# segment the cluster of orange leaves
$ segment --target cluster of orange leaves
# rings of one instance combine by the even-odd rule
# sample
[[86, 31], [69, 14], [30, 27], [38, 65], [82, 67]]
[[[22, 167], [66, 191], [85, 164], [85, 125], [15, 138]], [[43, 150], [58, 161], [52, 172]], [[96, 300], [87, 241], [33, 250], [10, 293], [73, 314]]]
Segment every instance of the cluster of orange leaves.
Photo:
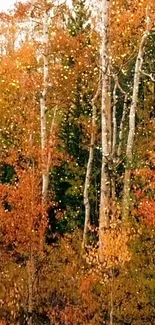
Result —
[[17, 249], [21, 252], [26, 253], [33, 245], [33, 250], [38, 251], [44, 238], [45, 230], [47, 226], [46, 213], [42, 205], [41, 198], [39, 191], [39, 176], [34, 172], [33, 168], [30, 168], [26, 170], [19, 170], [16, 177], [18, 177], [18, 181], [13, 184], [0, 184], [0, 222], [1, 228], [4, 233], [5, 240], [9, 243], [14, 244]]
[[138, 202], [138, 207], [133, 211], [135, 215], [143, 219], [143, 221], [147, 224], [151, 226], [155, 226], [155, 191], [155, 172], [154, 170], [146, 169], [142, 169], [135, 171], [135, 175], [141, 181], [142, 185], [141, 188], [139, 185], [135, 186], [134, 191], [136, 197]]
[[123, 66], [126, 61], [130, 60], [133, 56], [137, 48], [137, 44], [143, 33], [146, 27], [146, 14], [148, 14], [150, 19], [151, 23], [154, 23], [154, 0], [114, 0], [111, 5], [111, 49], [114, 62], [118, 64]]

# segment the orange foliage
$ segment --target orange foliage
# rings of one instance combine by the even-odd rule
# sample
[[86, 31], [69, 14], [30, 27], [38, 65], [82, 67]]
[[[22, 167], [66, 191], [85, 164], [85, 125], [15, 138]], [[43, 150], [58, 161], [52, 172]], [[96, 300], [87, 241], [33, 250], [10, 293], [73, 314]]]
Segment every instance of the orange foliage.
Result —
[[134, 211], [136, 215], [143, 219], [145, 223], [151, 226], [155, 226], [155, 201], [152, 199], [143, 198], [140, 202], [138, 209], [135, 211]]
[[21, 252], [22, 251], [27, 253], [33, 245], [33, 251], [38, 251], [38, 248], [40, 248], [44, 237], [45, 230], [47, 226], [46, 214], [42, 206], [39, 185], [40, 180], [36, 172], [35, 175], [32, 167], [26, 170], [18, 170], [16, 177], [19, 179], [15, 184], [10, 185], [0, 184], [0, 223], [6, 242], [11, 243]]
[[155, 193], [154, 195], [155, 187], [155, 172], [154, 170], [144, 169], [140, 169], [134, 172], [135, 175], [139, 181], [141, 185], [135, 185], [134, 188], [134, 192], [138, 202], [138, 205], [136, 209], [134, 209], [133, 213], [137, 216], [143, 219], [143, 221], [147, 224], [151, 226], [155, 226]]
[[148, 10], [148, 14], [152, 23], [154, 23], [154, 14], [155, 16], [154, 7], [154, 1], [142, 0], [116, 0], [112, 2], [111, 9], [111, 47], [112, 57], [113, 63], [119, 65], [123, 66], [129, 60], [134, 57], [135, 53], [137, 50], [137, 45], [146, 27], [146, 10]]

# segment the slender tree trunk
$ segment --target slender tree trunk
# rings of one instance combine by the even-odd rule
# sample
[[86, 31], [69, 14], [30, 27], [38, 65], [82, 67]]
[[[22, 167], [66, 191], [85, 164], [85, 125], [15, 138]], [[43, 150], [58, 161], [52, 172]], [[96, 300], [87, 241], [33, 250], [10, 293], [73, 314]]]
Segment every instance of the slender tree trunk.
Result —
[[111, 285], [110, 296], [110, 313], [109, 317], [110, 315], [110, 320], [109, 325], [113, 325], [113, 321], [114, 307], [114, 278], [113, 269], [112, 267], [110, 274], [111, 272], [110, 287]]
[[48, 177], [47, 188], [48, 190], [49, 182], [49, 176], [51, 161], [52, 157], [51, 156], [51, 150], [50, 150], [53, 144], [53, 137], [55, 125], [56, 117], [57, 109], [57, 105], [56, 105], [53, 112], [53, 117], [51, 122], [50, 133], [48, 144], [49, 150], [48, 149], [47, 164], [47, 171]]
[[95, 135], [96, 129], [95, 131], [96, 125], [96, 107], [95, 103], [99, 95], [100, 89], [100, 79], [99, 82], [98, 88], [95, 95], [92, 100], [92, 116], [91, 135], [90, 143], [89, 156], [87, 166], [85, 181], [84, 188], [84, 197], [85, 215], [85, 219], [83, 235], [82, 247], [84, 248], [86, 243], [86, 236], [89, 229], [90, 223], [90, 210], [89, 191], [91, 178], [92, 168], [93, 159], [94, 155]]
[[155, 83], [153, 83], [153, 108], [152, 117], [155, 118]]
[[118, 134], [119, 142], [117, 152], [117, 157], [119, 158], [121, 154], [122, 145], [123, 135], [123, 131], [126, 114], [127, 108], [127, 100], [128, 96], [125, 92], [124, 102], [122, 116], [119, 129], [119, 136]]
[[30, 249], [30, 255], [28, 263], [27, 261], [27, 266], [28, 282], [28, 325], [32, 325], [33, 323], [32, 319], [33, 307], [33, 288], [34, 272], [34, 262], [33, 258], [32, 247]]
[[124, 219], [128, 219], [130, 204], [130, 186], [131, 170], [132, 166], [133, 146], [135, 130], [135, 118], [136, 108], [138, 97], [139, 86], [140, 74], [143, 61], [143, 57], [147, 38], [148, 38], [149, 32], [150, 31], [146, 30], [143, 35], [141, 40], [137, 57], [135, 66], [134, 79], [133, 90], [132, 101], [130, 109], [129, 120], [129, 130], [127, 144], [126, 153], [127, 163], [125, 172], [124, 183], [123, 202], [122, 209], [123, 217]]
[[109, 110], [109, 82], [110, 84], [109, 77], [109, 41], [109, 3], [111, 3], [107, 0], [102, 0], [102, 34], [101, 57], [101, 69], [102, 69], [101, 73], [102, 91], [101, 114], [101, 132], [102, 154], [101, 179], [100, 200], [100, 205], [99, 228], [99, 241], [100, 259], [102, 262], [103, 258], [104, 233], [105, 229], [109, 227], [109, 214], [110, 206], [109, 202], [110, 196], [110, 182], [109, 178], [108, 165], [110, 161], [110, 148], [109, 148], [111, 144], [109, 140], [110, 131], [109, 128], [109, 118], [108, 114]]
[[[110, 67], [109, 69], [110, 65], [110, 61], [108, 64], [108, 85], [107, 102], [107, 123], [108, 139], [108, 143], [109, 153], [113, 152], [112, 151], [112, 138], [113, 134], [112, 125], [112, 110], [111, 93], [111, 84]], [[109, 30], [108, 32], [108, 39], [109, 37]], [[108, 43], [108, 49], [109, 47], [109, 41]]]
[[47, 136], [46, 115], [46, 100], [48, 85], [49, 70], [48, 61], [48, 14], [45, 9], [43, 16], [42, 23], [43, 21], [43, 39], [44, 43], [43, 62], [43, 87], [40, 100], [40, 108], [41, 128], [41, 139], [42, 159], [42, 166], [43, 170], [42, 175], [42, 197], [43, 201], [46, 200], [48, 190], [49, 174], [46, 169], [47, 157], [46, 152], [47, 140]]
[[[118, 77], [115, 77], [115, 83], [113, 91], [113, 104], [112, 123], [113, 127], [112, 130], [113, 134], [112, 139], [112, 155], [113, 169], [114, 167], [114, 163], [117, 162], [119, 163], [119, 159], [121, 152], [122, 143], [123, 135], [123, 128], [126, 114], [127, 106], [127, 95], [125, 91], [123, 90], [118, 81]], [[122, 116], [119, 129], [118, 138], [118, 147], [116, 151], [117, 135], [117, 121], [116, 117], [117, 107], [117, 89], [121, 90], [120, 91], [124, 96], [124, 102]], [[116, 197], [116, 190], [115, 177], [112, 177], [111, 181], [112, 185], [112, 201], [114, 201], [115, 203]]]
[[[117, 95], [116, 96], [117, 85], [117, 81], [116, 79], [113, 91], [113, 100], [112, 117], [112, 156], [111, 154], [112, 159], [112, 163], [114, 164], [116, 159], [116, 150], [117, 132], [117, 128], [116, 113]], [[112, 200], [115, 201], [116, 186], [115, 181], [115, 177], [111, 177], [111, 192]]]
[[117, 96], [116, 94], [117, 86], [117, 81], [116, 81], [114, 86], [113, 95], [113, 108], [112, 119], [113, 129], [112, 144], [112, 155], [113, 159], [115, 158], [116, 148], [117, 132], [117, 128], [116, 113]]
[[45, 191], [43, 196], [43, 200], [44, 202], [47, 198], [48, 190], [49, 186], [49, 182], [50, 170], [52, 156], [51, 155], [51, 151], [53, 143], [53, 136], [55, 124], [57, 108], [57, 106], [56, 105], [53, 113], [53, 116], [51, 124], [50, 133], [48, 143], [48, 151], [46, 159], [46, 167], [44, 181], [44, 187]]

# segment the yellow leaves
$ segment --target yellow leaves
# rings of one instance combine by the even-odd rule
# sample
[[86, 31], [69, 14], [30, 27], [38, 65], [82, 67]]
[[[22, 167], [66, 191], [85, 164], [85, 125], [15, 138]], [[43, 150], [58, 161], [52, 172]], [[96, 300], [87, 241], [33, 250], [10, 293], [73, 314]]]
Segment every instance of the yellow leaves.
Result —
[[127, 228], [122, 226], [118, 226], [113, 229], [111, 228], [106, 230], [104, 233], [102, 241], [103, 243], [103, 252], [105, 263], [108, 267], [112, 267], [115, 265], [123, 265], [123, 264], [131, 259], [131, 254], [128, 248], [128, 242], [130, 238], [130, 230]]
[[14, 87], [19, 88], [19, 81], [17, 80], [12, 80], [14, 81], [10, 82], [10, 85]]

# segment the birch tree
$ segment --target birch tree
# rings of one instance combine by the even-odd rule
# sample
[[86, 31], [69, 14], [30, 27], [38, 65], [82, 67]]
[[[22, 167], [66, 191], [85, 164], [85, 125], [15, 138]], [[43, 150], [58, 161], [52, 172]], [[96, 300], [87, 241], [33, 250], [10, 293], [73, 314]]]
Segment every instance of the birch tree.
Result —
[[116, 108], [117, 104], [117, 93], [118, 83], [116, 79], [113, 91], [113, 105], [112, 120], [113, 128], [112, 145], [112, 155], [113, 159], [115, 157], [116, 149], [117, 133], [117, 127], [116, 114], [117, 106]]
[[43, 200], [45, 200], [47, 196], [48, 187], [49, 179], [49, 172], [47, 172], [46, 167], [46, 156], [45, 151], [47, 143], [47, 130], [46, 123], [47, 125], [46, 118], [46, 99], [48, 87], [49, 68], [48, 55], [48, 41], [49, 43], [48, 34], [48, 12], [45, 8], [43, 15], [42, 21], [43, 27], [43, 78], [43, 86], [41, 94], [40, 103], [40, 109], [41, 129], [41, 139], [42, 159], [43, 170], [42, 175], [42, 196]]
[[[49, 178], [51, 162], [52, 157], [51, 156], [51, 148], [53, 144], [53, 135], [55, 127], [56, 117], [58, 107], [57, 100], [54, 106], [52, 114], [53, 115], [49, 132], [49, 136], [47, 136], [48, 131], [47, 126], [47, 98], [49, 86], [52, 88], [52, 83], [50, 79], [49, 68], [50, 63], [49, 56], [49, 46], [50, 42], [49, 35], [49, 29], [51, 21], [56, 17], [58, 18], [61, 12], [61, 8], [63, 9], [65, 2], [59, 1], [56, 2], [53, 0], [50, 1], [44, 0], [43, 7], [41, 7], [43, 11], [42, 16], [42, 32], [43, 48], [42, 52], [43, 64], [43, 78], [42, 89], [40, 99], [40, 109], [41, 131], [41, 140], [42, 162], [42, 198], [43, 202], [46, 202], [48, 193], [49, 185]], [[55, 93], [52, 98], [55, 99]]]
[[97, 90], [92, 100], [92, 116], [91, 135], [90, 144], [88, 161], [87, 166], [85, 181], [84, 188], [84, 196], [85, 216], [85, 221], [84, 225], [83, 238], [82, 247], [84, 248], [86, 241], [86, 237], [90, 224], [90, 210], [89, 191], [91, 181], [92, 167], [94, 155], [94, 151], [96, 126], [96, 116], [97, 118], [96, 109], [96, 103], [95, 103], [99, 95], [100, 91], [100, 79], [99, 82]]
[[119, 132], [118, 137], [119, 139], [117, 151], [117, 155], [118, 159], [120, 158], [122, 146], [123, 134], [124, 124], [127, 111], [128, 106], [127, 103], [128, 98], [128, 94], [126, 93], [122, 90], [122, 91], [124, 95], [124, 101], [122, 115], [119, 128]]
[[126, 157], [127, 161], [124, 179], [123, 201], [123, 206], [122, 210], [123, 216], [126, 220], [128, 218], [130, 202], [130, 183], [133, 153], [133, 147], [135, 131], [135, 116], [137, 103], [138, 99], [139, 85], [141, 70], [143, 62], [143, 58], [145, 51], [145, 47], [148, 37], [150, 33], [149, 23], [149, 19], [147, 16], [147, 24], [146, 29], [143, 34], [140, 43], [135, 65], [134, 76], [133, 88], [132, 99], [129, 116], [129, 130], [127, 142], [126, 153]]
[[[115, 163], [116, 161], [116, 152], [117, 134], [117, 121], [116, 117], [117, 105], [117, 93], [118, 83], [116, 79], [114, 86], [113, 93], [113, 97], [112, 114], [112, 141], [111, 156], [112, 162]], [[114, 174], [113, 172], [113, 177], [111, 179], [111, 196], [113, 201], [115, 201], [116, 191], [116, 187]]]
[[109, 77], [109, 11], [110, 1], [106, 0], [102, 0], [102, 28], [101, 59], [101, 81], [102, 85], [101, 94], [102, 97], [101, 102], [101, 134], [102, 154], [101, 177], [100, 202], [99, 230], [99, 235], [100, 257], [101, 260], [103, 255], [104, 233], [105, 229], [109, 227], [109, 215], [110, 205], [109, 207], [110, 199], [110, 182], [108, 168], [110, 160], [111, 145], [110, 140], [110, 126], [108, 122], [110, 117], [108, 116], [109, 110], [109, 82], [110, 84]]
[[[127, 111], [127, 105], [128, 95], [122, 88], [118, 80], [118, 77], [115, 77], [114, 80], [115, 82], [113, 92], [113, 109], [112, 120], [113, 128], [112, 147], [112, 155], [113, 159], [117, 158], [116, 159], [119, 164], [119, 157], [120, 159], [122, 145], [123, 135], [124, 124]], [[120, 122], [118, 134], [117, 133], [117, 121], [116, 117], [117, 109], [118, 98], [117, 93], [117, 91], [118, 89], [124, 98], [122, 114]], [[116, 151], [117, 138], [118, 136], [118, 146]]]

